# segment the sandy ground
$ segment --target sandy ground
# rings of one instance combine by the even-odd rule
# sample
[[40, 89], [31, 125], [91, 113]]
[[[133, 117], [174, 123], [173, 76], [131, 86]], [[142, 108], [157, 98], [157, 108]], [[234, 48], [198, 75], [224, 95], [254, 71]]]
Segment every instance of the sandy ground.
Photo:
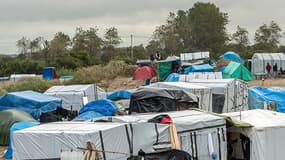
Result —
[[2, 158], [4, 154], [4, 151], [8, 148], [6, 147], [0, 146], [0, 160], [4, 160], [4, 158]]

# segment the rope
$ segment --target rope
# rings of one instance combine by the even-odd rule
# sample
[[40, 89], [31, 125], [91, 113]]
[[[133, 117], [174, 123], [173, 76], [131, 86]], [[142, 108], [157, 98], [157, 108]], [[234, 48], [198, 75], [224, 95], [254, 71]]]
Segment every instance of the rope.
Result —
[[82, 150], [87, 150], [99, 152], [106, 153], [119, 154], [130, 156], [132, 155], [128, 153], [117, 152], [115, 151], [109, 151], [103, 150], [105, 151], [96, 149], [90, 149], [79, 147], [76, 148]]

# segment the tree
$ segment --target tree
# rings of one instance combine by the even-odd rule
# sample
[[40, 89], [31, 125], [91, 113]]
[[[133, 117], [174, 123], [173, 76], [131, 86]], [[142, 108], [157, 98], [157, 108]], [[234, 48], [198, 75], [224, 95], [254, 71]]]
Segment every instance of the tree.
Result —
[[30, 39], [29, 41], [26, 37], [22, 37], [21, 39], [17, 41], [17, 44], [16, 44], [19, 49], [21, 54], [26, 54], [29, 48], [30, 43]]
[[104, 44], [105, 42], [105, 47], [111, 46], [115, 47], [121, 43], [122, 41], [120, 37], [119, 36], [118, 31], [115, 27], [111, 27], [111, 28], [106, 29], [106, 32], [104, 36], [105, 39]]
[[246, 29], [239, 26], [237, 26], [237, 30], [232, 36], [232, 40], [237, 47], [238, 50], [239, 48], [239, 51], [242, 51], [246, 49], [250, 44], [248, 36], [249, 33], [248, 32]]
[[269, 25], [265, 24], [264, 24], [257, 29], [255, 33], [255, 42], [254, 47], [257, 51], [258, 50], [266, 52], [274, 52], [278, 50], [278, 46], [280, 42], [280, 38], [282, 37], [281, 31], [282, 31], [278, 24], [276, 22], [272, 21], [271, 21]]
[[51, 43], [44, 42], [44, 46], [47, 47], [48, 47], [48, 52], [44, 52], [48, 54], [45, 56], [48, 62], [53, 61], [55, 58], [56, 57], [67, 52], [68, 48], [71, 44], [71, 42], [70, 37], [62, 32], [57, 32], [54, 37], [50, 42]]

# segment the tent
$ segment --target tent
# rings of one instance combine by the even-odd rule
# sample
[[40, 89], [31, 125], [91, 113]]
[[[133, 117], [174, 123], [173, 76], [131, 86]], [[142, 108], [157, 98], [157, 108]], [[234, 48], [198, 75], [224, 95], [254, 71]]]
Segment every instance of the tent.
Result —
[[169, 74], [165, 81], [166, 82], [175, 82], [179, 81], [179, 74], [177, 73], [173, 73]]
[[159, 61], [157, 62], [158, 78], [160, 81], [164, 81], [168, 76], [170, 74], [175, 71], [174, 70], [175, 66], [179, 65], [180, 61], [178, 59], [174, 58], [170, 58], [167, 60]]
[[270, 108], [275, 110], [279, 112], [285, 112], [285, 94], [284, 90], [276, 88], [264, 88], [257, 86], [253, 86], [249, 88], [249, 108], [252, 109], [257, 109]]
[[233, 61], [240, 63], [243, 63], [244, 61], [238, 54], [232, 51], [229, 51], [220, 56], [221, 59]]
[[1, 110], [10, 109], [15, 109], [19, 110], [24, 111], [30, 114], [36, 119], [40, 117], [42, 113], [50, 112], [55, 110], [59, 107], [61, 107], [62, 102], [59, 98], [47, 95], [32, 91], [22, 91], [20, 92], [11, 92], [6, 94], [2, 97], [0, 99], [0, 112]]
[[85, 85], [66, 85], [54, 86], [48, 89], [44, 94], [54, 96], [62, 99], [62, 106], [64, 109], [71, 110], [79, 111], [84, 105], [85, 103], [84, 97], [87, 97], [85, 101], [92, 101], [96, 99], [106, 98], [106, 94], [104, 90], [94, 84], [89, 84]]
[[223, 72], [223, 78], [234, 78], [241, 79], [247, 81], [251, 81], [253, 79], [250, 71], [245, 67], [241, 64], [236, 62], [231, 61], [228, 65], [223, 71], [222, 74]]
[[135, 72], [134, 71], [133, 79], [136, 80], [142, 80], [151, 79], [156, 76], [156, 73], [154, 69], [150, 66], [145, 66], [137, 68]]
[[130, 99], [132, 92], [131, 90], [119, 90], [112, 92], [108, 92], [107, 95], [107, 99], [113, 100], [122, 99]]
[[105, 116], [109, 116], [114, 115], [117, 110], [117, 108], [115, 104], [110, 100], [106, 99], [100, 99], [98, 100], [92, 101], [88, 103], [82, 108], [80, 109], [79, 114], [81, 114], [88, 111], [94, 111], [101, 114]]
[[198, 101], [196, 96], [186, 92], [184, 90], [180, 89], [167, 89], [163, 88], [143, 87], [145, 88], [140, 88], [134, 92], [133, 93], [131, 97], [129, 110], [129, 114], [132, 114], [133, 112], [137, 113], [158, 112], [174, 111], [181, 110], [185, 110], [191, 108], [197, 108], [198, 106]]
[[160, 82], [156, 83], [153, 83], [149, 86], [152, 87], [160, 88], [177, 89], [182, 89], [189, 93], [196, 95], [198, 98], [199, 108], [208, 111], [212, 111], [212, 92], [210, 88], [202, 86], [192, 84], [184, 82]]
[[179, 81], [184, 82], [186, 82], [193, 79], [222, 79], [222, 72], [194, 72], [190, 73], [186, 75], [179, 75]]
[[[265, 74], [267, 73], [266, 68], [267, 63], [268, 63], [272, 66], [276, 63], [277, 63], [278, 69], [278, 71], [281, 66], [284, 71], [285, 67], [285, 57], [284, 53], [255, 53], [252, 57], [252, 70], [253, 75]], [[271, 70], [273, 73], [272, 69]]]
[[98, 117], [102, 117], [103, 115], [95, 111], [87, 111], [83, 113], [74, 118], [72, 121], [87, 121]]
[[[211, 160], [213, 155], [211, 154], [216, 153], [218, 159], [223, 160], [227, 160], [227, 138], [226, 123], [224, 119], [222, 118], [208, 113], [195, 110], [184, 110], [186, 111], [181, 111], [158, 113], [152, 113], [132, 115], [124, 116], [102, 117], [93, 120], [109, 120], [115, 123], [141, 123], [146, 122], [153, 118], [163, 114], [164, 115], [169, 115], [176, 127], [181, 147], [182, 150], [188, 152], [194, 158], [192, 159]], [[211, 151], [208, 149], [211, 148]]]
[[219, 113], [223, 113], [232, 112], [243, 110], [248, 110], [248, 87], [246, 82], [238, 79], [194, 79], [192, 80], [186, 81], [191, 84], [207, 87], [211, 88], [212, 94], [212, 102], [213, 112]]
[[22, 111], [10, 109], [8, 110], [6, 110], [0, 111], [0, 146], [4, 145], [8, 145], [9, 143], [9, 137], [10, 129], [13, 124], [17, 122], [26, 121], [36, 121], [27, 113]]
[[207, 64], [203, 64], [201, 65], [192, 65], [184, 69], [184, 74], [187, 74], [191, 72], [213, 72], [214, 70], [214, 69], [211, 65]]
[[88, 141], [94, 144], [97, 149], [104, 152], [99, 152], [99, 157], [104, 160], [125, 160], [132, 154], [137, 154], [140, 149], [144, 150], [146, 152], [151, 152], [155, 151], [152, 145], [170, 141], [169, 130], [169, 125], [164, 124], [146, 123], [134, 123], [130, 124], [126, 123], [78, 122], [56, 122], [39, 125], [15, 132], [13, 136], [13, 159], [16, 160], [28, 159], [32, 160], [41, 159], [60, 159], [61, 155], [64, 151], [80, 152], [85, 151], [78, 148], [86, 148], [86, 144]]
[[249, 123], [254, 126], [250, 128], [234, 127], [228, 128], [228, 146], [232, 146], [233, 150], [232, 157], [240, 159], [263, 160], [273, 159], [276, 160], [284, 160], [284, 155], [283, 150], [285, 143], [285, 114], [272, 111], [256, 109], [257, 110], [251, 110], [239, 112], [226, 113], [225, 115], [229, 116], [236, 120], [241, 120], [245, 122]]

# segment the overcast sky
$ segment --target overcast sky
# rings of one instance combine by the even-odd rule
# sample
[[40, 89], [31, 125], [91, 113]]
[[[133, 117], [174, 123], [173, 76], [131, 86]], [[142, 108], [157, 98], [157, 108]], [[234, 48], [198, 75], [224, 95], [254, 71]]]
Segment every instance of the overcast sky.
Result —
[[[57, 32], [61, 31], [73, 37], [76, 26], [86, 28], [98, 26], [99, 30], [99, 35], [102, 36], [106, 28], [114, 26], [118, 29], [119, 33], [123, 40], [123, 45], [126, 46], [130, 45], [130, 35], [134, 34], [134, 44], [146, 44], [156, 27], [165, 23], [167, 17], [170, 12], [175, 12], [180, 9], [185, 10], [191, 8], [196, 1], [190, 0], [100, 0], [0, 0], [0, 54], [17, 53], [16, 41], [23, 36], [32, 39], [39, 36], [43, 36], [46, 39], [50, 40]], [[228, 33], [233, 33], [236, 29], [237, 25], [244, 27], [251, 33], [251, 40], [256, 29], [264, 23], [268, 24], [273, 19], [283, 29], [285, 29], [285, 18], [284, 14], [285, 0], [279, 0], [211, 0], [209, 1], [201, 0], [201, 2], [211, 2], [218, 6], [222, 12], [228, 13], [230, 22], [227, 26]]]

